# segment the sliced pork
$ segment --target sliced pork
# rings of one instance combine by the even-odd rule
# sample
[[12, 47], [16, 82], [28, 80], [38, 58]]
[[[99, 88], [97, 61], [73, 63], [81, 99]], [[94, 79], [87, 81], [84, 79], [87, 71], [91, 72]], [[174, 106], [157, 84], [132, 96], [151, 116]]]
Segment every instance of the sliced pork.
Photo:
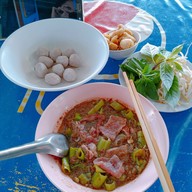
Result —
[[97, 165], [108, 173], [117, 178], [120, 178], [125, 171], [124, 166], [123, 168], [123, 163], [119, 158], [117, 155], [113, 155], [111, 158], [103, 157], [97, 158], [92, 162]]
[[94, 158], [92, 157], [97, 157], [96, 145], [93, 143], [89, 143], [91, 144], [85, 145], [86, 144], [81, 145], [81, 147], [85, 154], [85, 158], [88, 160], [90, 160]]
[[121, 159], [123, 157], [128, 155], [128, 144], [126, 144], [119, 147], [116, 147], [108, 149], [106, 152], [105, 156], [108, 157], [113, 157], [111, 156], [116, 155]]
[[107, 122], [104, 126], [100, 126], [100, 130], [104, 136], [105, 136], [113, 141], [122, 129], [126, 124], [127, 120], [125, 118], [117, 116], [111, 115], [108, 121]]

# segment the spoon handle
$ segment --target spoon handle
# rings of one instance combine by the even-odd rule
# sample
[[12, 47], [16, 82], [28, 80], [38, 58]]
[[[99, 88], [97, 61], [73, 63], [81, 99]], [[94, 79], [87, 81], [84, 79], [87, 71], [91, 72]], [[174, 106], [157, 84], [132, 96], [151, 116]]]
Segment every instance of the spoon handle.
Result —
[[43, 142], [36, 140], [38, 141], [36, 141], [29, 143], [16, 147], [15, 147], [8, 149], [0, 151], [0, 160], [4, 160], [25, 155], [28, 154], [42, 152], [40, 153], [45, 153], [49, 152], [49, 143]]

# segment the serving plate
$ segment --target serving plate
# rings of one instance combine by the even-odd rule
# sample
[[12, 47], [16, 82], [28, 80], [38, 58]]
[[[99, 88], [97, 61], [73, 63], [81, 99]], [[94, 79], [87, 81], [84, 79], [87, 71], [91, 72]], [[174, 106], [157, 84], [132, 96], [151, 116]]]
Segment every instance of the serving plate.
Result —
[[[35, 138], [37, 139], [47, 134], [52, 132], [56, 132], [58, 128], [57, 122], [62, 115], [67, 111], [77, 104], [82, 102], [88, 100], [95, 98], [108, 98], [117, 99], [121, 101], [127, 105], [131, 108], [134, 108], [131, 99], [130, 95], [126, 87], [117, 84], [109, 83], [92, 83], [88, 84], [85, 84], [75, 88], [69, 90], [63, 93], [53, 100], [45, 110], [42, 115], [38, 123], [36, 131]], [[62, 191], [73, 192], [102, 192], [105, 190], [96, 190], [85, 187], [74, 182], [67, 176], [62, 173], [58, 165], [52, 157], [48, 155], [41, 154], [37, 154], [38, 161], [43, 171], [47, 177], [56, 187]], [[163, 158], [166, 163], [169, 151], [169, 139], [167, 129], [163, 119], [158, 111], [147, 99], [140, 95], [146, 116], [150, 123], [152, 128], [152, 131], [160, 149]], [[114, 190], [114, 192], [120, 192], [124, 191], [129, 192], [139, 192], [144, 191], [150, 187], [155, 181], [158, 177], [153, 161], [150, 159], [149, 163], [143, 172], [136, 179], [129, 183]]]
[[[184, 111], [191, 108], [192, 106], [192, 98], [189, 102], [183, 103], [180, 105], [178, 105], [174, 108], [170, 107], [170, 105], [169, 105], [165, 103], [165, 104], [153, 101], [154, 100], [149, 99], [152, 104], [158, 109], [158, 111], [162, 112], [166, 112], [171, 113]], [[126, 83], [123, 76], [122, 70], [119, 67], [118, 78], [119, 76], [119, 81], [122, 86], [126, 86]], [[127, 61], [127, 59], [134, 58], [141, 59], [141, 54], [140, 52], [136, 52], [129, 57], [123, 61], [123, 63]], [[187, 65], [188, 65], [191, 70], [192, 68], [192, 64], [188, 61], [187, 60]]]

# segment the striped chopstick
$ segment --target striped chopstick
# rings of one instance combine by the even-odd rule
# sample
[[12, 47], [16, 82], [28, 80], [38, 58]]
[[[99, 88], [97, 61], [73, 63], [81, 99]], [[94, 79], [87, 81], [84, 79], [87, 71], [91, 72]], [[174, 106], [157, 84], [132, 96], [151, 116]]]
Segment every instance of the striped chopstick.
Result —
[[128, 79], [126, 72], [123, 72], [123, 75], [130, 94], [132, 100], [135, 108], [136, 113], [140, 122], [142, 129], [144, 135], [154, 163], [160, 180], [162, 187], [165, 192], [175, 192], [175, 190], [173, 185], [169, 174], [161, 154], [160, 150], [154, 137], [152, 132], [151, 127], [147, 119], [142, 105], [140, 100], [139, 95], [136, 89], [133, 81]]

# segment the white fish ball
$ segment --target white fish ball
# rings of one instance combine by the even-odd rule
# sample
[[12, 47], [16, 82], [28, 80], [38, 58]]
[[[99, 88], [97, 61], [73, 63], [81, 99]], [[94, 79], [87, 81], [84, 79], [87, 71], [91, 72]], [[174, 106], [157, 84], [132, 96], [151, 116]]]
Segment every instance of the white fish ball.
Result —
[[69, 60], [67, 56], [58, 56], [56, 60], [56, 63], [62, 64], [64, 67], [67, 67], [69, 62]]
[[49, 68], [53, 65], [54, 61], [50, 58], [46, 56], [40, 56], [38, 60], [40, 60], [38, 61], [43, 63]]
[[133, 45], [134, 47], [134, 43], [132, 39], [122, 39], [120, 42], [120, 47], [123, 49], [127, 49], [132, 47]]
[[64, 50], [62, 53], [63, 56], [71, 57], [69, 56], [73, 54], [77, 52], [73, 49], [69, 49], [71, 48]]
[[64, 80], [68, 81], [69, 82], [75, 81], [77, 79], [77, 75], [74, 69], [70, 68], [68, 68], [64, 70], [63, 76]]
[[38, 63], [36, 63], [34, 68], [35, 72], [35, 74], [38, 76], [36, 77], [44, 78], [45, 76], [48, 72], [48, 70], [45, 64], [40, 62]]
[[49, 56], [49, 50], [48, 49], [44, 47], [40, 47], [38, 51], [38, 55], [41, 56]]
[[45, 82], [50, 85], [56, 85], [60, 83], [61, 81], [61, 77], [55, 73], [51, 72], [53, 73], [49, 73], [45, 75]]
[[60, 48], [55, 48], [51, 50], [50, 49], [50, 54], [49, 54], [51, 58], [55, 61], [58, 56], [62, 55], [62, 52]]
[[69, 65], [73, 67], [79, 67], [81, 62], [80, 59], [79, 55], [77, 54], [72, 54], [69, 59]]
[[52, 67], [52, 72], [53, 72], [62, 77], [64, 70], [64, 66], [61, 64], [57, 64], [53, 66]]

